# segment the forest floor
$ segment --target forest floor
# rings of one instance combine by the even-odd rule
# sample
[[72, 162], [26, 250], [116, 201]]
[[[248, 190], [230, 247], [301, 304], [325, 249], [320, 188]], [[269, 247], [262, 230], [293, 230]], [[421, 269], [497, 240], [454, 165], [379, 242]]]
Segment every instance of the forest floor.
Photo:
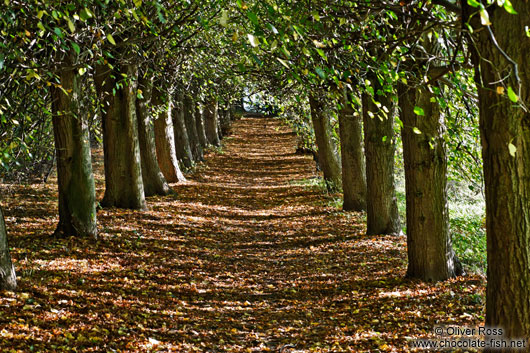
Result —
[[[0, 185], [12, 251], [19, 277], [19, 291], [0, 293], [0, 352], [167, 352], [275, 352], [286, 343], [296, 346], [283, 352], [410, 352], [410, 341], [422, 337], [435, 337], [434, 327], [440, 325], [476, 327], [483, 322], [484, 279], [476, 274], [434, 284], [405, 279], [406, 263], [406, 239], [402, 236], [365, 236], [364, 216], [360, 213], [344, 213], [331, 204], [331, 196], [323, 194], [321, 188], [308, 186], [308, 180], [317, 177], [312, 157], [295, 154], [296, 136], [276, 119], [245, 118], [235, 123], [233, 135], [224, 139], [224, 148], [207, 154], [207, 162], [199, 166], [186, 183], [172, 185], [176, 195], [148, 198], [148, 211], [108, 209], [98, 211], [99, 239], [57, 239], [50, 237], [57, 222], [56, 184]], [[96, 163], [98, 197], [104, 192], [100, 151]]]

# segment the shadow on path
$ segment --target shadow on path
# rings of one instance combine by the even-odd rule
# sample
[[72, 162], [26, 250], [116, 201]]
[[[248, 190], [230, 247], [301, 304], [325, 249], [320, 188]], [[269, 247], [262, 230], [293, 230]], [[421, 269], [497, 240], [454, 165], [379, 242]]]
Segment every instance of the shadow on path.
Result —
[[[480, 296], [484, 283], [478, 278], [458, 279], [434, 285], [405, 280], [405, 241], [403, 237], [364, 236], [363, 215], [345, 214], [326, 204], [325, 196], [316, 188], [299, 185], [305, 180], [316, 177], [312, 157], [295, 155], [296, 136], [274, 119], [246, 118], [237, 122], [221, 153], [208, 155], [207, 160], [185, 184], [175, 184], [176, 196], [149, 198], [149, 210], [145, 212], [111, 209], [98, 212], [101, 231], [101, 240], [74, 239], [58, 240], [47, 238], [57, 220], [53, 185], [20, 188], [9, 195], [5, 202], [8, 225], [20, 278], [20, 292], [0, 294], [0, 348], [26, 352], [32, 347], [34, 351], [123, 352], [175, 351], [180, 352], [260, 352], [275, 351], [284, 344], [295, 344], [298, 352], [342, 352], [409, 351], [407, 337], [424, 337], [432, 334], [433, 326], [442, 323], [476, 326], [481, 322], [482, 308]], [[37, 214], [30, 213], [34, 195], [48, 195], [39, 201]]]

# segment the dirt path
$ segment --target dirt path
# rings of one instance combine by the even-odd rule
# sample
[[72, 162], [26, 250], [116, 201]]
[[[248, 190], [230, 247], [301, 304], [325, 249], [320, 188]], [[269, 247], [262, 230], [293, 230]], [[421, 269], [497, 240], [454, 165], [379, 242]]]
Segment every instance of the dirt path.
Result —
[[[432, 333], [433, 326], [441, 323], [477, 326], [482, 320], [482, 281], [476, 276], [432, 285], [405, 280], [406, 258], [404, 237], [365, 237], [362, 214], [344, 214], [331, 204], [319, 188], [306, 185], [316, 175], [311, 157], [295, 155], [295, 136], [276, 120], [246, 118], [235, 123], [233, 135], [225, 140], [225, 146], [219, 154], [210, 153], [205, 164], [183, 185], [173, 185], [177, 195], [149, 198], [149, 211], [143, 212], [111, 209], [98, 212], [101, 236], [99, 241], [73, 239], [59, 240], [49, 238], [56, 221], [55, 185], [3, 186], [9, 191], [3, 201], [20, 279], [20, 292], [0, 294], [0, 350], [27, 352], [32, 345], [35, 351], [121, 352], [150, 351], [206, 352], [209, 348], [219, 352], [273, 352], [286, 343], [297, 347], [289, 352], [341, 352], [408, 351], [407, 337], [424, 337]], [[101, 175], [98, 184], [101, 195]]]

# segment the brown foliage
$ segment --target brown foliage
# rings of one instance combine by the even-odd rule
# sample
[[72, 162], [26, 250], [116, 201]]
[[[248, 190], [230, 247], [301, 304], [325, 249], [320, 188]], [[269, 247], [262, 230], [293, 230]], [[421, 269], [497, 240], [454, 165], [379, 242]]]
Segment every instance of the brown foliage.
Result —
[[[233, 137], [227, 139], [223, 153], [207, 156], [208, 161], [185, 183], [171, 185], [178, 194], [148, 198], [149, 209], [145, 212], [113, 209], [98, 211], [100, 239], [55, 239], [50, 237], [57, 222], [56, 185], [3, 185], [5, 210], [14, 260], [20, 275], [20, 291], [0, 293], [0, 351], [17, 352], [41, 351], [52, 352], [72, 351], [83, 352], [119, 351], [124, 352], [150, 352], [154, 351], [203, 352], [213, 349], [218, 352], [272, 352], [289, 343], [297, 346], [291, 352], [340, 352], [409, 351], [407, 339], [433, 336], [433, 326], [441, 324], [476, 326], [483, 322], [483, 307], [479, 300], [484, 291], [484, 280], [476, 275], [431, 285], [405, 279], [406, 263], [405, 237], [391, 236], [366, 236], [362, 213], [346, 214], [330, 206], [319, 190], [297, 185], [293, 181], [315, 177], [312, 157], [295, 154], [296, 137], [276, 120], [245, 118], [235, 124]], [[102, 196], [102, 167], [98, 165], [98, 197]]]

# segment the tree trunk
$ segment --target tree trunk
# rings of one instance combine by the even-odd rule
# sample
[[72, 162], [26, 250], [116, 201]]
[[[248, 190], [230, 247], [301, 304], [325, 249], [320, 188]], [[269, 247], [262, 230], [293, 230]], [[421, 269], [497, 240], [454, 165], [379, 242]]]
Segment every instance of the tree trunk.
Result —
[[[399, 103], [401, 112], [403, 151], [405, 170], [406, 194], [406, 211], [408, 266], [407, 276], [427, 281], [436, 281], [443, 280], [462, 274], [462, 269], [453, 252], [449, 230], [449, 216], [447, 204], [446, 178], [447, 164], [445, 143], [443, 135], [444, 119], [437, 102], [430, 102], [436, 97], [424, 88], [420, 89], [408, 88], [404, 84], [399, 84]], [[419, 116], [414, 113], [415, 106], [422, 108], [425, 115]]]
[[70, 93], [67, 94], [60, 88], [52, 88], [52, 102], [54, 138], [57, 160], [57, 167], [59, 203], [59, 222], [54, 234], [58, 236], [84, 236], [97, 237], [96, 206], [96, 199], [94, 179], [92, 168], [89, 133], [86, 117], [86, 113], [82, 111], [80, 104], [81, 96], [81, 79], [73, 67], [75, 60], [73, 55], [68, 57], [65, 68], [59, 72], [62, 88]]
[[204, 116], [199, 103], [196, 103], [195, 116], [196, 127], [199, 141], [203, 149], [209, 146], [208, 141], [206, 136], [204, 124], [204, 120], [203, 118]]
[[311, 111], [311, 115], [315, 136], [316, 145], [318, 150], [318, 160], [323, 172], [324, 178], [326, 182], [328, 189], [332, 190], [336, 190], [340, 189], [342, 180], [341, 177], [341, 168], [337, 153], [337, 149], [331, 135], [331, 127], [327, 117], [324, 116], [323, 105], [317, 98], [311, 95], [309, 99]]
[[222, 129], [221, 120], [222, 122], [222, 116], [224, 113], [225, 112], [219, 109], [218, 108], [216, 116], [217, 118], [217, 131], [219, 140], [222, 141], [222, 140], [224, 136]]
[[[137, 87], [136, 83], [137, 73], [137, 68], [132, 65], [124, 65], [121, 72], [127, 75], [129, 82], [120, 82], [123, 88], [116, 89], [117, 85], [116, 79], [111, 76], [111, 71], [105, 66], [98, 65], [96, 75], [96, 88], [103, 104], [103, 137], [106, 190], [101, 204], [105, 207], [112, 207], [136, 209], [142, 209], [146, 208], [142, 176], [138, 136], [136, 109], [136, 103]], [[120, 77], [120, 72], [116, 71], [113, 76]]]
[[222, 114], [220, 114], [220, 126], [221, 136], [227, 136], [230, 132], [231, 122], [230, 109], [228, 108], [229, 109], [224, 109], [222, 110]]
[[208, 143], [211, 145], [218, 147], [221, 146], [218, 131], [218, 126], [217, 119], [218, 121], [217, 103], [215, 99], [211, 99], [205, 106], [203, 112], [204, 123], [205, 131]]
[[[495, 46], [487, 29], [483, 25], [480, 32], [476, 32], [476, 50], [473, 54], [479, 98], [480, 124], [484, 170], [486, 209], [487, 253], [488, 262], [487, 275], [486, 314], [486, 326], [503, 328], [504, 335], [510, 338], [523, 337], [530, 338], [530, 149], [530, 114], [526, 110], [530, 105], [530, 67], [528, 63], [528, 54], [530, 50], [530, 42], [523, 30], [530, 17], [530, 3], [518, 0], [511, 2], [518, 14], [513, 16], [501, 8], [490, 12], [491, 30], [495, 35], [498, 45], [518, 66], [521, 86], [521, 91], [515, 75], [513, 63], [509, 62]], [[518, 97], [517, 102], [526, 107], [525, 109], [510, 101], [506, 94], [498, 94], [503, 91], [507, 92], [510, 86]], [[526, 352], [530, 352], [527, 344]]]
[[137, 98], [136, 103], [136, 108], [138, 124], [138, 136], [141, 159], [142, 177], [144, 188], [145, 196], [160, 195], [166, 195], [170, 193], [170, 189], [161, 171], [157, 160], [155, 138], [150, 105], [152, 98], [153, 81], [149, 78], [139, 77], [139, 89], [141, 89], [143, 98]]
[[[159, 166], [165, 178], [169, 182], [182, 182], [186, 180], [180, 168], [176, 152], [172, 114], [172, 104], [170, 102], [164, 104], [166, 108], [159, 110], [158, 116], [154, 122], [156, 152]], [[162, 94], [158, 89], [154, 89], [153, 94], [153, 105], [159, 109], [163, 103], [162, 98]]]
[[190, 146], [193, 158], [196, 161], [203, 161], [203, 151], [202, 147], [200, 143], [195, 120], [195, 105], [192, 98], [186, 94], [184, 98], [184, 119], [189, 138]]
[[0, 207], [0, 290], [16, 290], [16, 275], [14, 266], [11, 260], [7, 238], [7, 231], [2, 211]]
[[362, 135], [362, 119], [359, 113], [354, 111], [350, 101], [347, 97], [347, 92], [344, 92], [344, 97], [342, 101], [342, 109], [338, 111], [341, 149], [342, 171], [343, 203], [343, 210], [348, 211], [364, 211], [366, 208], [366, 179]]
[[[367, 235], [382, 234], [398, 234], [402, 232], [395, 194], [394, 171], [394, 157], [395, 149], [393, 119], [394, 105], [389, 96], [377, 96], [378, 101], [387, 109], [388, 113], [376, 106], [371, 96], [364, 94], [362, 98], [364, 131], [367, 190]], [[374, 91], [376, 92], [380, 89], [375, 85]]]
[[174, 130], [176, 152], [179, 160], [185, 168], [190, 169], [193, 165], [193, 158], [192, 154], [188, 135], [184, 118], [183, 95], [182, 93], [177, 93], [176, 96], [177, 98], [173, 110], [173, 114], [172, 114]]

